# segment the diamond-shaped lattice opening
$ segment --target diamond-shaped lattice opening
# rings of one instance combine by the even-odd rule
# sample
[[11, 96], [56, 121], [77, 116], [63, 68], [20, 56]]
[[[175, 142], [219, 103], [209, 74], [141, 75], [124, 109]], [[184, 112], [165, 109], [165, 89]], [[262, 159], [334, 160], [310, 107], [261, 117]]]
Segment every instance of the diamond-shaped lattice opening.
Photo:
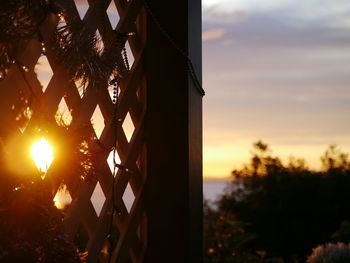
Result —
[[72, 200], [72, 198], [68, 190], [66, 185], [62, 183], [56, 193], [53, 200], [54, 202], [54, 204], [58, 209], [63, 210], [69, 205], [71, 204]]
[[99, 31], [100, 30], [96, 30], [95, 34], [98, 40], [96, 44], [96, 47], [99, 53], [101, 54], [104, 48], [104, 45], [102, 37]]
[[113, 85], [109, 85], [108, 90], [108, 92], [112, 100], [113, 100], [113, 92], [114, 88], [113, 90]]
[[97, 138], [100, 138], [101, 135], [105, 125], [103, 116], [100, 109], [98, 105], [97, 106], [92, 116], [91, 121], [93, 125], [93, 127], [95, 131]]
[[106, 198], [99, 182], [97, 182], [96, 186], [90, 199], [93, 206], [97, 215], [98, 216], [99, 216]]
[[43, 136], [40, 137], [34, 141], [30, 148], [30, 153], [33, 161], [39, 171], [41, 175], [41, 178], [44, 179], [54, 159], [54, 152], [52, 147], [49, 141]]
[[27, 98], [22, 90], [20, 90], [18, 95], [14, 103], [11, 107], [11, 110], [15, 118], [15, 120], [21, 132], [23, 133], [29, 122], [33, 114], [33, 112], [31, 108], [30, 107], [30, 103], [28, 98]]
[[79, 14], [80, 18], [83, 19], [89, 7], [89, 4], [87, 0], [74, 0], [75, 3]]
[[44, 93], [53, 75], [53, 73], [50, 65], [46, 56], [41, 56], [38, 60], [36, 65], [35, 66], [34, 70], [37, 76], [37, 77], [41, 84], [43, 88], [43, 91]]
[[135, 127], [130, 116], [129, 112], [128, 112], [124, 120], [122, 125], [123, 129], [128, 141], [130, 142], [131, 139], [134, 131], [135, 129]]
[[128, 41], [126, 41], [125, 46], [127, 54], [127, 57], [130, 68], [131, 68], [134, 62], [134, 60], [135, 60], [132, 52]]
[[77, 80], [75, 81], [74, 82], [74, 83], [76, 87], [81, 98], [83, 98], [84, 94], [85, 96], [86, 87], [83, 86], [81, 80]]
[[59, 21], [57, 25], [57, 29], [67, 26], [66, 20], [63, 13], [59, 13], [58, 15], [59, 19]]
[[107, 14], [110, 22], [113, 29], [116, 28], [116, 27], [118, 23], [120, 18], [114, 0], [112, 0], [108, 8], [107, 9]]
[[[112, 101], [113, 101], [114, 93], [114, 89], [117, 87], [113, 85], [110, 85], [108, 87], [108, 92], [110, 96]], [[110, 84], [112, 84], [110, 83], [115, 81], [115, 76], [116, 75], [112, 74], [109, 79], [108, 81]], [[120, 93], [120, 88], [119, 90], [119, 95]]]
[[31, 118], [33, 114], [33, 111], [30, 109], [32, 108], [26, 107], [23, 112], [24, 119], [23, 122], [18, 122], [17, 119], [18, 121], [18, 117], [17, 115], [16, 120], [19, 124], [19, 128], [22, 134], [25, 130], [28, 125]]
[[58, 124], [69, 125], [71, 125], [70, 124], [72, 120], [72, 116], [70, 111], [66, 103], [64, 98], [62, 98], [58, 106], [58, 109], [55, 116], [56, 121]]
[[135, 198], [135, 196], [130, 185], [130, 183], [128, 183], [123, 194], [122, 198], [125, 205], [127, 209], [128, 213], [130, 213], [130, 211], [134, 202]]
[[[114, 166], [113, 158], [114, 154], [114, 151], [111, 151], [107, 159], [107, 162], [110, 169], [113, 174]], [[117, 164], [121, 164], [121, 161], [119, 156], [117, 152], [115, 154], [115, 160]], [[118, 172], [118, 168], [116, 166], [116, 172], [115, 170], [116, 174]]]

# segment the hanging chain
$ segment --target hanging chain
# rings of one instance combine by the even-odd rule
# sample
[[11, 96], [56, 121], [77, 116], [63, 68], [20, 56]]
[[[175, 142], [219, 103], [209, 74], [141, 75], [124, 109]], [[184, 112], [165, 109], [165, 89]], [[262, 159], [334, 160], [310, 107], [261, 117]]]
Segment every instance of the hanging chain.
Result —
[[113, 164], [112, 185], [112, 204], [110, 222], [108, 235], [107, 237], [110, 243], [109, 251], [109, 258], [108, 262], [111, 262], [111, 258], [114, 245], [113, 236], [113, 226], [114, 216], [116, 211], [120, 212], [119, 208], [116, 206], [115, 195], [115, 183], [117, 167], [116, 162], [117, 146], [116, 148], [117, 140], [117, 130], [118, 130], [116, 118], [117, 118], [117, 112], [119, 100], [119, 80], [118, 82], [116, 81], [113, 85], [113, 102], [115, 105], [115, 107], [113, 119], [115, 127], [115, 135], [113, 153]]
[[[109, 231], [107, 237], [110, 243], [109, 252], [108, 262], [110, 263], [112, 259], [112, 254], [114, 246], [113, 233], [113, 226], [115, 213], [119, 214], [121, 213], [120, 208], [116, 205], [115, 187], [116, 173], [118, 168], [123, 172], [128, 172], [128, 169], [122, 165], [117, 163], [116, 158], [117, 153], [118, 129], [118, 125], [121, 120], [118, 117], [118, 112], [120, 88], [120, 83], [121, 79], [126, 76], [121, 76], [118, 72], [114, 77], [109, 84], [113, 86], [113, 94], [112, 101], [114, 105], [113, 121], [114, 123], [114, 136], [113, 161], [112, 196], [112, 207], [110, 220]], [[122, 49], [121, 54], [126, 70], [129, 71], [130, 69], [127, 53], [126, 49], [124, 44]]]
[[[117, 108], [119, 93], [118, 94], [119, 88], [119, 84], [120, 80], [118, 79], [119, 80], [115, 80], [117, 81], [113, 83], [113, 96], [112, 101], [114, 105], [115, 103], [115, 109]], [[115, 115], [114, 117], [116, 117]]]
[[130, 69], [130, 67], [128, 59], [127, 52], [125, 45], [124, 46], [122, 50], [123, 59], [125, 66], [128, 72]]

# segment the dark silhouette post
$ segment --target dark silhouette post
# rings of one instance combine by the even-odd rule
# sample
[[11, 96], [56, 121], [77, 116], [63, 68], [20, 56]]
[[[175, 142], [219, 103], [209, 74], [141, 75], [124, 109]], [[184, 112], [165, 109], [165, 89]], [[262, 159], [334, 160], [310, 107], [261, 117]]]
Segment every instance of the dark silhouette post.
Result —
[[149, 0], [146, 5], [147, 15], [147, 29], [146, 62], [145, 67], [147, 87], [147, 117], [146, 134], [147, 156], [147, 179], [145, 191], [145, 204], [148, 226], [148, 238], [145, 262], [202, 262], [202, 98], [204, 94], [199, 84], [201, 80], [201, 1], [197, 0], [172, 2]]

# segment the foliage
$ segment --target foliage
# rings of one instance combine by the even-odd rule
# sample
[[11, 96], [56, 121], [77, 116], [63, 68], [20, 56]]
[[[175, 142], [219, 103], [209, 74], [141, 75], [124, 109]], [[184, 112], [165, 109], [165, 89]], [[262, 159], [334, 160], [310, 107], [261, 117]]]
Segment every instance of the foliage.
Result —
[[250, 252], [246, 251], [245, 247], [249, 242], [255, 238], [255, 236], [244, 231], [243, 224], [235, 220], [231, 214], [218, 213], [205, 203], [204, 208], [205, 219], [204, 222], [204, 233], [206, 261], [204, 262], [243, 262], [243, 258], [249, 260], [249, 262], [259, 262], [259, 257]]
[[[267, 145], [260, 141], [255, 143], [250, 164], [239, 170], [233, 170], [232, 175], [233, 179], [230, 185], [230, 190], [218, 200], [216, 216], [224, 214], [228, 218], [232, 218], [234, 222], [241, 222], [241, 233], [251, 233], [255, 238], [248, 241], [243, 249], [247, 251], [264, 251], [266, 258], [282, 257], [285, 262], [303, 262], [307, 256], [316, 245], [325, 243], [333, 237], [342, 242], [340, 234], [336, 235], [338, 229], [342, 221], [350, 219], [350, 192], [347, 188], [350, 184], [350, 174], [348, 156], [334, 146], [330, 146], [321, 158], [324, 170], [320, 172], [311, 171], [306, 165], [304, 161], [292, 158], [288, 165], [284, 165], [278, 157], [271, 155], [271, 151]], [[236, 248], [238, 242], [231, 239], [225, 241], [224, 247]], [[206, 238], [210, 240], [217, 237], [208, 231]], [[229, 252], [221, 258], [232, 257]], [[212, 260], [207, 262], [215, 262], [212, 257], [208, 257]], [[344, 227], [339, 232], [344, 234]], [[217, 223], [214, 227], [220, 227]], [[206, 244], [212, 242], [206, 240]], [[220, 234], [226, 233], [227, 229]]]
[[[81, 181], [93, 179], [93, 162], [100, 161], [93, 158], [92, 150], [93, 132], [90, 125], [73, 126], [58, 125], [45, 115], [39, 100], [33, 103], [34, 99], [38, 99], [24, 73], [30, 69], [20, 61], [22, 50], [33, 38], [41, 43], [43, 56], [49, 47], [52, 58], [57, 60], [64, 66], [71, 81], [79, 81], [84, 85], [101, 86], [105, 88], [110, 77], [114, 75], [112, 82], [117, 86], [122, 79], [126, 78], [129, 72], [129, 65], [126, 54], [125, 43], [131, 34], [127, 32], [117, 32], [103, 44], [106, 48], [101, 48], [101, 38], [87, 30], [85, 23], [77, 17], [65, 17], [67, 4], [63, 1], [49, 0], [12, 0], [3, 2], [0, 11], [0, 80], [5, 78], [9, 70], [14, 64], [20, 72], [31, 93], [28, 99], [21, 91], [12, 108], [16, 122], [24, 133], [16, 133], [8, 127], [9, 132], [0, 129], [0, 262], [80, 262], [76, 248], [62, 232], [62, 216], [53, 205], [51, 190], [61, 183], [69, 184], [70, 190], [76, 191]], [[24, 158], [23, 150], [27, 147], [30, 140], [44, 135], [48, 140], [59, 142], [55, 148], [55, 163], [50, 167], [50, 179], [42, 181], [31, 165], [27, 166], [28, 157]], [[51, 38], [43, 39], [41, 32], [44, 23], [49, 17], [51, 21], [61, 21], [57, 27], [51, 27], [57, 32], [51, 32]], [[14, 171], [10, 169], [8, 163], [9, 159], [15, 167]], [[103, 24], [100, 32], [107, 31]], [[101, 147], [96, 146], [96, 151], [101, 151]], [[102, 149], [103, 152], [111, 149]], [[26, 163], [25, 167], [20, 164]], [[17, 173], [19, 169], [21, 174]]]
[[350, 244], [348, 245], [347, 245], [343, 243], [331, 244], [333, 243], [326, 243], [328, 244], [318, 246], [314, 250], [313, 248], [312, 254], [308, 257], [307, 262], [308, 263], [325, 263], [323, 262], [332, 263], [346, 263], [350, 262]]
[[45, 187], [44, 183], [39, 181], [27, 185], [22, 184], [21, 187], [9, 192], [6, 200], [2, 199], [0, 211], [0, 262], [80, 262], [79, 254], [71, 241], [65, 236], [61, 227], [61, 223], [62, 219], [60, 214], [54, 206], [49, 192], [45, 191]]
[[49, 14], [57, 12], [57, 6], [50, 1], [40, 0], [13, 0], [9, 1], [2, 1], [0, 11], [0, 79], [5, 77], [9, 68], [18, 55], [26, 41], [27, 41], [39, 32], [39, 27]]
[[[26, 134], [9, 134], [4, 130], [0, 130], [0, 255], [0, 262], [80, 262], [78, 250], [71, 240], [65, 235], [62, 226], [63, 213], [56, 209], [53, 202], [53, 183], [60, 184], [69, 182], [70, 190], [74, 190], [82, 180], [94, 180], [95, 175], [92, 163], [93, 161], [91, 149], [94, 138], [90, 130], [84, 126], [73, 128], [62, 123], [60, 126], [47, 120], [36, 120], [40, 124], [40, 129], [35, 126], [26, 129]], [[8, 162], [18, 165], [20, 160], [27, 159], [27, 139], [39, 138], [44, 135], [48, 140], [60, 142], [56, 147], [55, 164], [46, 176], [49, 178], [42, 181], [41, 174], [34, 169], [34, 164], [28, 166], [20, 165], [21, 174], [17, 174]]]
[[[14, 0], [10, 1], [5, 1], [0, 8], [0, 80], [6, 77], [8, 71], [12, 64], [16, 64], [20, 70], [26, 70], [26, 66], [22, 64], [19, 60], [22, 50], [30, 39], [35, 38], [43, 44], [43, 53], [47, 52], [40, 29], [49, 16], [59, 18], [60, 21], [49, 39], [45, 41], [49, 45], [50, 51], [55, 55], [51, 59], [55, 59], [67, 69], [67, 73], [72, 81], [79, 81], [84, 88], [87, 84], [105, 87], [112, 73], [114, 77], [114, 81], [119, 81], [127, 77], [129, 66], [126, 53], [125, 43], [132, 32], [117, 32], [104, 44], [105, 48], [101, 48], [102, 39], [97, 34], [93, 32], [79, 19], [75, 17], [64, 19], [67, 12], [65, 8], [66, 4], [61, 1], [49, 0]], [[101, 32], [105, 32], [106, 29], [100, 27]]]
[[61, 64], [66, 67], [69, 75], [73, 81], [79, 81], [83, 87], [88, 84], [97, 85], [106, 85], [112, 73], [119, 81], [128, 75], [128, 62], [126, 54], [125, 45], [128, 34], [119, 34], [115, 33], [109, 43], [108, 47], [102, 47], [102, 40], [93, 32], [84, 26], [83, 22], [71, 20], [64, 20], [59, 23], [57, 31], [56, 38], [53, 42], [52, 48]]
[[350, 222], [345, 220], [346, 221], [342, 221], [339, 227], [336, 232], [332, 234], [331, 239], [336, 242], [338, 242], [342, 241], [348, 243], [350, 243]]
[[93, 168], [93, 146], [96, 141], [94, 133], [90, 125], [84, 124], [74, 127], [65, 125], [64, 123], [56, 124], [57, 123], [45, 122], [46, 126], [41, 129], [47, 138], [55, 142], [60, 142], [60, 144], [55, 147], [56, 152], [55, 161], [56, 165], [54, 173], [57, 172], [64, 181], [68, 181], [72, 178], [84, 180], [91, 180], [95, 178], [95, 172]]

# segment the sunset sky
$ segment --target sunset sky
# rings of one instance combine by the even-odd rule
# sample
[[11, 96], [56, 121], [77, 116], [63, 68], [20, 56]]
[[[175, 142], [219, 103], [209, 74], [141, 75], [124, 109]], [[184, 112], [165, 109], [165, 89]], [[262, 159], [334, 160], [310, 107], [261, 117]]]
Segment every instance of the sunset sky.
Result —
[[248, 160], [252, 142], [260, 139], [269, 144], [275, 153], [287, 161], [289, 155], [305, 158], [312, 168], [320, 168], [319, 158], [329, 144], [337, 144], [345, 151], [350, 151], [350, 2], [346, 0], [215, 0], [203, 0], [203, 80], [206, 93], [204, 100], [204, 176], [209, 177], [227, 177], [233, 168], [238, 168]]

